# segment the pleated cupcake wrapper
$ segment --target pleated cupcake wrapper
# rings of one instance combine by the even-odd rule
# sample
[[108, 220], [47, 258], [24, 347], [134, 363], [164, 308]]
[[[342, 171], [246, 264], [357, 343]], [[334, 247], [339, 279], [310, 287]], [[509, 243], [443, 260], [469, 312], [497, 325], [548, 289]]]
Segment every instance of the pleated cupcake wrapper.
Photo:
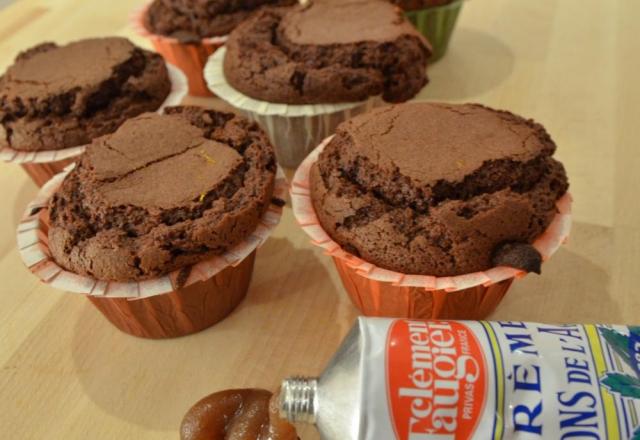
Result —
[[[38, 278], [55, 289], [102, 298], [115, 298], [140, 299], [168, 293], [188, 287], [199, 282], [208, 280], [230, 266], [236, 266], [265, 242], [278, 224], [282, 215], [282, 207], [272, 203], [261, 219], [255, 231], [242, 242], [223, 254], [184, 268], [178, 269], [164, 276], [138, 282], [117, 282], [103, 281], [70, 272], [59, 266], [53, 258], [48, 246], [48, 231], [49, 225], [48, 204], [51, 197], [76, 164], [72, 164], [61, 173], [55, 176], [41, 188], [36, 197], [28, 206], [17, 229], [17, 241], [20, 254], [24, 263]], [[285, 200], [288, 186], [282, 170], [278, 170], [273, 197]]]
[[424, 36], [428, 39], [431, 44], [433, 49], [433, 53], [429, 61], [434, 62], [441, 58], [445, 53], [462, 7], [464, 0], [456, 0], [449, 4], [412, 11], [408, 11], [404, 14]]
[[[385, 269], [365, 261], [343, 250], [340, 245], [333, 240], [320, 224], [311, 199], [309, 176], [310, 170], [321, 152], [330, 141], [331, 137], [321, 143], [302, 163], [295, 173], [290, 189], [293, 213], [301, 227], [309, 236], [313, 244], [324, 249], [325, 254], [342, 261], [359, 275], [367, 279], [400, 287], [422, 288], [428, 291], [436, 291], [455, 292], [480, 286], [488, 287], [507, 280], [525, 276], [526, 272], [508, 267], [495, 267], [485, 271], [449, 277], [442, 277], [406, 274]], [[533, 245], [540, 253], [546, 262], [568, 238], [571, 228], [571, 197], [568, 192], [557, 203], [558, 212], [546, 231], [534, 241]]]
[[284, 167], [294, 168], [325, 138], [334, 133], [338, 124], [356, 115], [371, 109], [380, 101], [380, 97], [374, 97], [365, 101], [349, 103], [304, 105], [294, 105], [268, 102], [255, 99], [241, 93], [235, 89], [227, 82], [223, 67], [226, 48], [221, 48], [210, 57], [205, 67], [204, 73], [208, 86], [213, 93], [240, 111], [250, 119], [258, 122], [268, 134], [275, 147], [279, 163]]
[[[21, 151], [8, 147], [0, 148], [0, 160], [8, 163], [25, 164], [46, 164], [74, 158], [82, 154], [88, 145], [85, 145], [57, 150], [37, 151]], [[162, 113], [165, 107], [180, 104], [187, 94], [187, 83], [186, 78], [182, 72], [174, 66], [167, 64], [167, 67], [171, 84], [171, 91], [157, 112]]]
[[228, 36], [223, 36], [204, 38], [197, 44], [189, 44], [181, 43], [178, 39], [153, 33], [146, 27], [145, 22], [148, 9], [151, 3], [148, 3], [133, 11], [130, 17], [130, 23], [135, 32], [140, 36], [150, 39], [157, 52], [161, 54], [166, 60], [181, 69], [188, 77], [190, 94], [197, 96], [212, 96], [203, 77], [203, 70], [209, 56], [226, 43]]

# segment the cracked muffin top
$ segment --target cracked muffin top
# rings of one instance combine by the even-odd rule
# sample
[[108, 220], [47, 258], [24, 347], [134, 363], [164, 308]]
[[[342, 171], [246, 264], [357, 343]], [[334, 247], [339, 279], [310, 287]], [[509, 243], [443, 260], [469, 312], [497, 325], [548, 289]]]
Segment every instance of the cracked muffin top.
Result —
[[266, 5], [293, 5], [297, 0], [154, 0], [149, 7], [146, 17], [146, 27], [154, 33], [173, 37], [186, 42], [196, 42], [203, 38], [227, 35], [240, 23], [245, 20], [257, 9]]
[[53, 43], [45, 43], [19, 54], [14, 62], [0, 79], [0, 146], [29, 151], [54, 150], [88, 144], [94, 138], [113, 132], [124, 121], [141, 113], [158, 109], [170, 93], [171, 85], [166, 66], [161, 56], [137, 47], [126, 39], [115, 37], [83, 40], [60, 46]]
[[61, 46], [51, 43], [44, 43], [18, 55], [15, 61], [0, 79], [0, 148], [5, 147], [28, 151], [55, 150], [89, 144], [92, 139], [113, 132], [127, 119], [160, 107], [171, 91], [171, 83], [166, 65], [160, 55], [136, 47], [128, 39], [112, 37], [83, 40]]
[[330, 1], [313, 1], [307, 6], [299, 5], [287, 8], [266, 8], [236, 28], [229, 37], [224, 64], [225, 77], [230, 84], [240, 92], [256, 99], [277, 103], [304, 104], [355, 102], [379, 95], [388, 102], [401, 102], [414, 97], [427, 82], [426, 73], [427, 60], [431, 53], [430, 45], [404, 17], [400, 9], [385, 1], [358, 0]]
[[94, 141], [50, 201], [49, 247], [57, 263], [69, 271], [103, 280], [128, 281], [160, 276], [179, 268], [225, 252], [246, 238], [254, 231], [271, 200], [275, 181], [276, 165], [273, 149], [266, 136], [257, 125], [235, 115], [192, 107], [172, 107], [163, 115], [147, 113], [127, 121], [114, 133]]
[[[551, 156], [557, 147], [541, 125], [508, 112], [495, 110], [476, 104], [457, 105], [413, 103], [380, 108], [343, 123], [311, 169], [312, 200], [321, 225], [344, 249], [380, 267], [408, 274], [451, 276], [486, 270], [496, 265], [492, 258], [507, 244], [530, 244], [546, 229], [556, 214], [556, 201], [567, 191], [568, 183], [563, 166]], [[509, 249], [527, 252], [527, 246], [509, 246]]]

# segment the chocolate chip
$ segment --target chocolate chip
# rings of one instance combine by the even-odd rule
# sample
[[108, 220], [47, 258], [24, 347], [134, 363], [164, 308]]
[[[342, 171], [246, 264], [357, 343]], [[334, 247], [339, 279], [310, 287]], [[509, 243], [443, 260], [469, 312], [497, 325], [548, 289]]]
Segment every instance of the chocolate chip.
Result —
[[354, 246], [350, 244], [347, 243], [342, 246], [343, 250], [357, 257], [360, 257], [360, 254], [357, 248]]
[[191, 270], [191, 266], [186, 266], [188, 267], [183, 267], [179, 272], [176, 280], [177, 288], [179, 289], [183, 287], [186, 283], [189, 277]]
[[494, 252], [492, 263], [496, 266], [506, 266], [511, 267], [529, 272], [540, 274], [541, 270], [542, 256], [532, 245], [524, 243], [512, 243], [504, 243], [498, 246]]
[[44, 209], [41, 205], [40, 207], [36, 207], [31, 209], [30, 214], [30, 216], [32, 216], [38, 213], [43, 209]]
[[286, 201], [282, 199], [275, 197], [274, 196], [271, 200], [271, 203], [279, 207], [282, 207], [286, 205]]

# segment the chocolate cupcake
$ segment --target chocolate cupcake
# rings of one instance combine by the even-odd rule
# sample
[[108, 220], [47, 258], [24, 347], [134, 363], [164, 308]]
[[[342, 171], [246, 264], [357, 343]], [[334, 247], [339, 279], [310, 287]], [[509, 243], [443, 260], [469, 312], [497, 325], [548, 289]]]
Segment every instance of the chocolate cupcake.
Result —
[[362, 258], [386, 269], [406, 273], [440, 276], [451, 276], [486, 270], [493, 267], [492, 256], [506, 242], [530, 243], [546, 229], [556, 213], [556, 201], [567, 191], [568, 185], [563, 166], [552, 157], [556, 146], [541, 125], [507, 112], [496, 111], [479, 105], [452, 105], [423, 103], [378, 109], [343, 123], [312, 169], [311, 182], [314, 205], [322, 226], [341, 245]]
[[113, 132], [127, 119], [145, 112], [158, 110], [171, 95], [172, 83], [167, 67], [161, 56], [137, 47], [125, 38], [112, 37], [82, 40], [61, 46], [52, 43], [44, 43], [19, 54], [13, 63], [0, 78], [0, 157], [6, 161], [21, 163], [37, 184], [41, 185], [75, 159], [82, 151], [84, 146], [96, 138]]
[[[242, 300], [248, 287], [255, 249], [265, 239], [274, 223], [273, 211], [280, 212], [272, 203], [276, 178], [276, 165], [273, 150], [266, 136], [257, 125], [238, 116], [192, 107], [171, 107], [162, 115], [147, 113], [126, 121], [115, 133], [95, 140], [50, 198], [46, 214], [48, 234], [47, 253], [55, 265], [76, 278], [86, 280], [79, 284], [94, 283], [107, 291], [90, 297], [112, 322], [124, 330], [141, 336], [158, 337], [175, 336], [199, 330], [223, 318]], [[118, 294], [109, 295], [109, 290], [123, 287], [127, 295], [150, 297], [142, 301], [119, 301]], [[71, 285], [78, 291], [78, 282], [72, 280]]]
[[202, 1], [184, 0], [154, 0], [149, 7], [146, 19], [146, 24], [149, 30], [156, 34], [172, 37], [187, 43], [196, 42], [203, 38], [227, 35], [237, 26], [254, 12], [263, 6], [272, 5], [284, 6], [294, 4], [297, 0], [206, 0]]
[[150, 39], [156, 50], [167, 60], [181, 69], [188, 77], [190, 94], [198, 96], [210, 96], [211, 94], [203, 78], [203, 69], [208, 57], [225, 43], [228, 34], [240, 23], [261, 7], [269, 5], [294, 5], [295, 0], [155, 0], [133, 14], [131, 22], [140, 35]]
[[[492, 279], [485, 274], [497, 266], [512, 266], [512, 273], [539, 272], [543, 256], [534, 245], [558, 216], [558, 204], [569, 188], [563, 165], [552, 157], [557, 147], [541, 124], [504, 111], [499, 111], [475, 104], [460, 105], [417, 103], [380, 108], [356, 117], [340, 125], [336, 134], [313, 163], [305, 166], [300, 175], [308, 175], [309, 199], [322, 231], [345, 252], [368, 267], [375, 266], [398, 284], [406, 277], [433, 284], [437, 289], [460, 290], [456, 280], [464, 285], [475, 279], [481, 287]], [[325, 239], [314, 237], [315, 242], [327, 244]], [[355, 296], [371, 295], [360, 290]], [[352, 262], [357, 271], [365, 270]]]
[[125, 38], [112, 37], [108, 38], [82, 40], [62, 46], [51, 43], [42, 44], [19, 54], [14, 62], [0, 79], [0, 147], [8, 146], [16, 150], [29, 151], [56, 150], [90, 143], [94, 138], [114, 132], [124, 121], [141, 113], [157, 110], [169, 94], [171, 86], [166, 66], [160, 56], [137, 47]]
[[229, 37], [225, 54], [215, 54], [206, 72], [210, 86], [214, 92], [258, 121], [267, 129], [275, 145], [279, 160], [286, 166], [296, 166], [318, 142], [331, 133], [339, 122], [370, 107], [373, 99], [379, 97], [390, 102], [401, 102], [413, 98], [427, 82], [425, 70], [430, 52], [429, 44], [404, 18], [399, 9], [384, 1], [348, 0], [340, 2], [317, 1], [288, 8], [267, 8], [256, 14], [236, 28]]
[[463, 4], [464, 0], [389, 0], [393, 3], [402, 8], [405, 12], [407, 17], [416, 27], [431, 43], [433, 50], [433, 54], [430, 61], [434, 62], [440, 59], [446, 52], [461, 9]]
[[427, 82], [425, 71], [429, 50], [425, 42], [399, 14], [397, 10], [384, 2], [357, 0], [338, 2], [312, 2], [310, 6], [265, 10], [241, 26], [229, 38], [224, 65], [225, 74], [230, 84], [239, 91], [253, 98], [270, 102], [292, 104], [317, 104], [361, 101], [380, 94], [387, 102], [398, 102], [408, 100], [417, 94]]
[[121, 281], [140, 280], [159, 276], [214, 255], [219, 255], [241, 242], [254, 230], [270, 203], [275, 179], [276, 166], [272, 148], [263, 132], [254, 124], [236, 116], [190, 107], [167, 108], [167, 115], [145, 114], [128, 121], [115, 134], [95, 140], [53, 197], [50, 206], [49, 247], [58, 264], [73, 272], [104, 280]]

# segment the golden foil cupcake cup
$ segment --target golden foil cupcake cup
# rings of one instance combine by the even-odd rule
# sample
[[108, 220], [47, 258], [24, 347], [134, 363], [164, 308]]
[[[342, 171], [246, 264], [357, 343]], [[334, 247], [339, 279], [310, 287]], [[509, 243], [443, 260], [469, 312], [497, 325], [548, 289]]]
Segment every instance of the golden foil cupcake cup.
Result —
[[[70, 165], [64, 172], [57, 175], [42, 187], [35, 199], [28, 206], [18, 226], [17, 235], [18, 248], [23, 261], [30, 271], [48, 285], [56, 289], [86, 296], [111, 323], [123, 332], [139, 337], [157, 339], [179, 337], [200, 331], [217, 323], [230, 314], [245, 297], [251, 278], [256, 251], [268, 238], [279, 222], [282, 214], [282, 207], [277, 204], [271, 204], [254, 232], [242, 242], [223, 254], [174, 271], [164, 276], [136, 282], [116, 282], [99, 280], [67, 271], [55, 262], [48, 247], [48, 235], [49, 223], [48, 204], [50, 199], [74, 165]], [[273, 195], [274, 199], [285, 199], [287, 184], [283, 174], [279, 170]]]
[[[87, 145], [73, 147], [56, 150], [28, 151], [17, 150], [9, 147], [0, 148], [0, 160], [9, 163], [19, 164], [31, 178], [37, 186], [41, 187], [55, 175], [62, 172], [67, 166], [75, 162], [79, 156], [83, 153]], [[186, 78], [182, 72], [174, 66], [167, 64], [167, 67], [171, 84], [171, 91], [157, 112], [162, 113], [165, 107], [170, 106], [179, 105], [187, 94], [187, 83]]]
[[[324, 249], [325, 254], [332, 257], [347, 293], [355, 306], [366, 316], [430, 319], [463, 319], [474, 320], [485, 319], [493, 312], [505, 295], [515, 279], [526, 276], [526, 272], [508, 267], [495, 267], [485, 271], [449, 277], [407, 274], [388, 270], [370, 263], [342, 249], [321, 226], [312, 203], [310, 187], [310, 170], [321, 152], [332, 138], [328, 138], [317, 147], [302, 163], [296, 171], [290, 189], [294, 216], [302, 228], [311, 237], [311, 243]], [[532, 243], [546, 262], [568, 238], [571, 228], [571, 197], [568, 192], [557, 203], [558, 212], [547, 230]]]
[[163, 56], [165, 60], [179, 68], [187, 77], [190, 95], [205, 97], [213, 96], [207, 85], [203, 75], [204, 68], [209, 56], [226, 43], [227, 36], [204, 38], [196, 43], [183, 43], [174, 38], [152, 33], [146, 26], [146, 17], [150, 2], [133, 12], [131, 16], [131, 24], [137, 34], [150, 40], [156, 51]]

